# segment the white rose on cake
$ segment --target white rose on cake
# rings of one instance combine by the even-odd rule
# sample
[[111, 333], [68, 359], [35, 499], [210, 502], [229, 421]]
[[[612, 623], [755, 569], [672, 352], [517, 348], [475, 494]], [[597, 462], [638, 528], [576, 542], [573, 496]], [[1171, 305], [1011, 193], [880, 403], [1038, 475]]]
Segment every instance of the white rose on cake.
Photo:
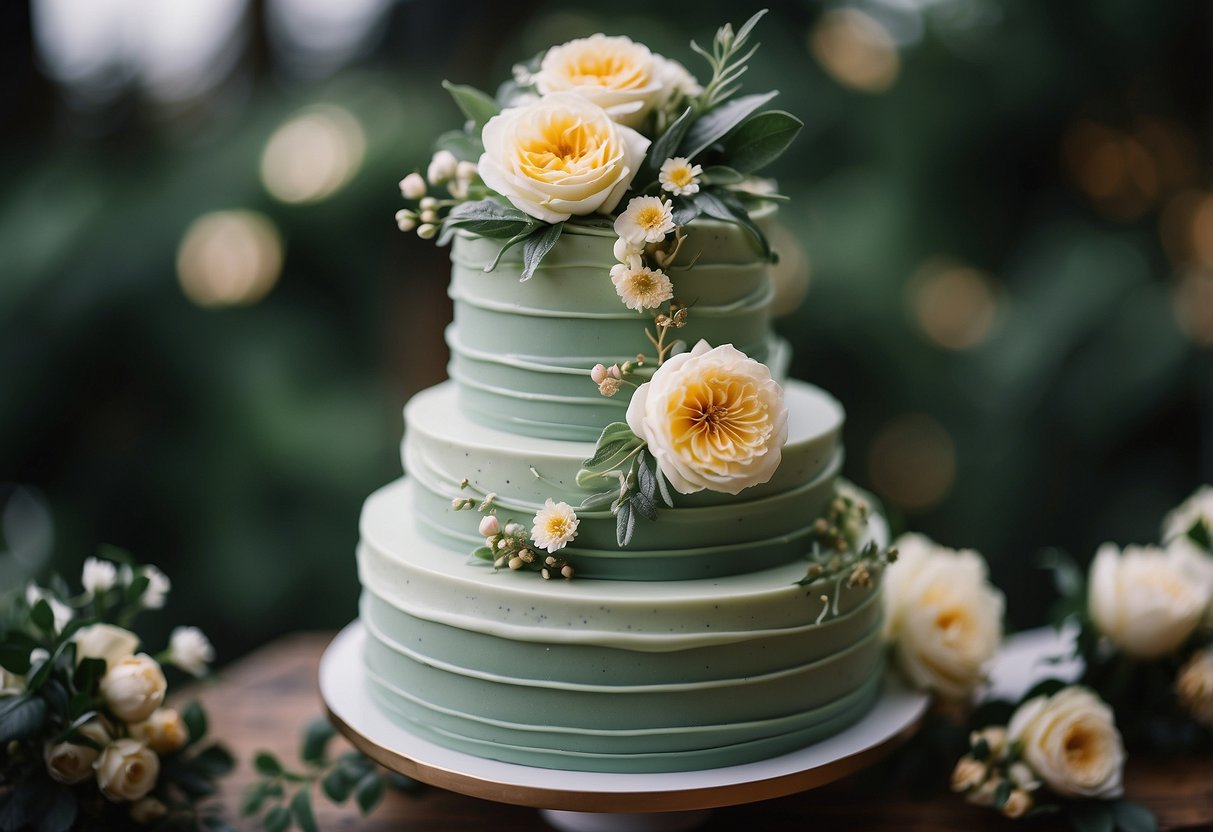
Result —
[[705, 489], [734, 495], [750, 486], [767, 482], [778, 468], [787, 435], [787, 412], [782, 388], [772, 379], [769, 368], [728, 344], [712, 348], [702, 340], [691, 351], [668, 358], [634, 394], [627, 411], [626, 422], [634, 434], [646, 442], [663, 475], [678, 493], [691, 494]]
[[530, 104], [504, 110], [486, 123], [481, 134], [485, 150], [478, 163], [478, 172], [485, 185], [510, 201], [517, 209], [548, 223], [562, 222], [575, 215], [611, 212], [618, 204], [641, 165], [651, 142], [633, 129], [616, 123], [601, 107], [573, 93], [554, 93]]
[[963, 698], [985, 679], [985, 668], [1001, 643], [1004, 596], [988, 583], [986, 563], [976, 551], [944, 548], [922, 535], [906, 534], [893, 544], [899, 553], [896, 562], [885, 572], [883, 599], [885, 609], [884, 638], [893, 645], [897, 662], [914, 684], [952, 698]]
[[1022, 704], [1013, 715], [1008, 726], [1009, 739], [1020, 745], [1023, 757], [1031, 768], [1053, 791], [1062, 796], [1107, 799], [1122, 795], [1122, 774], [1126, 756], [1111, 708], [1088, 689], [1074, 686], [1061, 689], [1051, 697], [1038, 696]]
[[614, 120], [630, 127], [638, 127], [653, 108], [663, 105], [677, 93], [695, 95], [700, 89], [698, 83], [680, 64], [653, 53], [645, 46], [623, 36], [607, 36], [600, 33], [548, 49], [533, 80], [540, 93], [573, 92], [603, 108]]
[[1100, 547], [1090, 567], [1088, 586], [1088, 606], [1091, 617], [1100, 633], [1127, 655], [1140, 659], [1154, 659], [1173, 653], [1192, 633], [1204, 617], [1213, 599], [1213, 563], [1184, 538], [1178, 538], [1165, 549], [1153, 546], [1127, 546], [1122, 552], [1115, 544], [1107, 543]]

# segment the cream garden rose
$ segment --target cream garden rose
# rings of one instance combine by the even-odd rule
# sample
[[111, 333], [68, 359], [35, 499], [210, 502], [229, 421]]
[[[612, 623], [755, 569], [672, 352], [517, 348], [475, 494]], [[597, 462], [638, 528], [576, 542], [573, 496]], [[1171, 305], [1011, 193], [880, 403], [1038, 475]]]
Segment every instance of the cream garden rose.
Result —
[[550, 48], [546, 53], [533, 80], [540, 93], [571, 92], [583, 97], [604, 109], [613, 119], [630, 127], [639, 127], [653, 107], [661, 106], [677, 93], [695, 89], [698, 85], [682, 66], [653, 53], [647, 47], [624, 36], [607, 36], [600, 33]]
[[1171, 654], [1191, 635], [1205, 615], [1213, 598], [1213, 571], [1191, 544], [1181, 537], [1164, 549], [1153, 546], [1127, 546], [1122, 552], [1115, 544], [1107, 543], [1100, 547], [1090, 567], [1088, 586], [1088, 608], [1096, 627], [1117, 648], [1133, 658], [1152, 659]]
[[483, 128], [482, 137], [485, 150], [478, 163], [479, 176], [489, 188], [507, 198], [517, 209], [548, 223], [562, 222], [575, 215], [611, 212], [616, 207], [638, 171], [651, 142], [631, 128], [615, 123], [601, 107], [574, 93], [552, 93], [531, 104], [507, 109], [490, 119]]
[[749, 486], [767, 482], [778, 468], [787, 436], [787, 411], [782, 388], [772, 379], [769, 369], [728, 344], [713, 348], [701, 340], [691, 351], [668, 358], [634, 394], [625, 417], [631, 431], [646, 442], [663, 475], [674, 489], [685, 495], [706, 489], [735, 495]]
[[158, 754], [166, 754], [180, 749], [188, 741], [189, 733], [184, 721], [176, 710], [171, 708], [158, 708], [146, 720], [128, 725], [131, 738], [141, 741]]
[[[56, 781], [70, 785], [84, 781], [93, 776], [93, 767], [100, 754], [99, 750], [91, 746], [67, 741], [56, 743], [47, 743], [44, 754], [44, 759], [49, 775]], [[99, 719], [92, 719], [78, 729], [80, 734], [101, 746], [110, 742], [110, 737], [106, 729]]]
[[158, 756], [143, 743], [135, 739], [126, 738], [115, 741], [105, 747], [94, 766], [98, 786], [105, 797], [114, 802], [136, 801], [145, 796], [155, 785], [159, 775], [160, 765]]
[[1074, 686], [1061, 689], [1051, 697], [1040, 696], [1023, 703], [1012, 716], [1007, 729], [1011, 740], [1020, 745], [1023, 758], [1037, 775], [1057, 794], [1068, 797], [1110, 799], [1122, 795], [1122, 775], [1126, 756], [1111, 708], [1087, 688]]
[[976, 551], [944, 548], [922, 535], [908, 534], [894, 542], [898, 553], [897, 561], [885, 573], [883, 599], [885, 609], [884, 638], [893, 645], [898, 664], [914, 684], [952, 698], [965, 698], [984, 680], [986, 667], [1001, 643], [1004, 596], [988, 583], [986, 563]]
[[101, 693], [111, 711], [120, 719], [128, 723], [141, 721], [149, 717], [163, 702], [167, 685], [162, 669], [153, 659], [145, 654], [137, 654], [120, 660], [109, 667], [100, 684]]
[[104, 623], [98, 623], [80, 629], [73, 637], [76, 644], [76, 658], [78, 662], [86, 658], [99, 658], [105, 660], [108, 668], [114, 666], [117, 662], [134, 654], [139, 645], [139, 638], [128, 630]]

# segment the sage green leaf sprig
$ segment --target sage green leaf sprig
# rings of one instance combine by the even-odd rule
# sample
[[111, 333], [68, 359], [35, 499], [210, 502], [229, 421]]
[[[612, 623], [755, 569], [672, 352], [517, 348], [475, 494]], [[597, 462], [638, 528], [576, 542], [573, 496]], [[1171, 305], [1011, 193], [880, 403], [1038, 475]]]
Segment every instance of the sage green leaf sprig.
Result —
[[299, 756], [300, 767], [288, 768], [273, 752], [258, 751], [252, 761], [258, 778], [246, 791], [241, 806], [242, 817], [258, 817], [264, 832], [284, 832], [289, 829], [297, 829], [301, 832], [319, 832], [313, 802], [314, 791], [335, 804], [341, 805], [352, 799], [362, 816], [367, 816], [379, 805], [389, 787], [409, 793], [419, 792], [423, 787], [420, 783], [397, 773], [387, 771], [359, 752], [349, 751], [334, 757], [329, 754], [329, 745], [336, 731], [327, 719], [319, 717], [307, 725], [304, 731]]
[[593, 456], [584, 460], [575, 480], [578, 487], [592, 489], [613, 481], [617, 484], [586, 497], [579, 508], [589, 510], [609, 505], [616, 519], [617, 544], [622, 547], [629, 545], [635, 530], [637, 517], [652, 521], [657, 519], [658, 501], [671, 509], [674, 505], [668, 484], [655, 459], [647, 450], [647, 444], [633, 433], [625, 422], [616, 422], [605, 427], [597, 442]]

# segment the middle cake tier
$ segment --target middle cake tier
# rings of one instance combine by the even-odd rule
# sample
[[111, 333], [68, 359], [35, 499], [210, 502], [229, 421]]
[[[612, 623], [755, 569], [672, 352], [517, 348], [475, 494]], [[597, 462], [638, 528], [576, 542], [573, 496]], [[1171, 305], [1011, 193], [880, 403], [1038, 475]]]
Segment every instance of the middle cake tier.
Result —
[[673, 494], [675, 508], [660, 508], [657, 522], [641, 521], [629, 546], [617, 545], [615, 519], [608, 508], [584, 510], [580, 505], [595, 492], [577, 486], [576, 473], [594, 450], [593, 443], [532, 438], [498, 430], [473, 421], [461, 410], [455, 385], [448, 382], [417, 394], [405, 408], [404, 468], [414, 485], [409, 497], [420, 535], [454, 553], [469, 553], [485, 543], [478, 531], [479, 513], [453, 509], [454, 498], [491, 495], [502, 525], [512, 520], [527, 526], [547, 499], [570, 504], [577, 512], [579, 523], [576, 539], [561, 552], [581, 578], [652, 581], [697, 579], [751, 572], [798, 560], [810, 550], [813, 525], [832, 501], [842, 460], [840, 434], [845, 414], [840, 404], [818, 388], [793, 380], [785, 387], [789, 431], [780, 466], [771, 480], [733, 495], [705, 491], [689, 495]]

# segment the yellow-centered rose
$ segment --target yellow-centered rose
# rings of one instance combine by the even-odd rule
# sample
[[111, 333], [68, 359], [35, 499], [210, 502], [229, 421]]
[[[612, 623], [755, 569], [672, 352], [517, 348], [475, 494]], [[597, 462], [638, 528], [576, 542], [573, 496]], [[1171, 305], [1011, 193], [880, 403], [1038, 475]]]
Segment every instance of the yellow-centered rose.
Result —
[[562, 222], [575, 215], [610, 212], [616, 207], [638, 171], [650, 142], [636, 131], [614, 122], [602, 108], [573, 93], [554, 93], [528, 105], [506, 109], [488, 121], [481, 132], [485, 150], [477, 166], [481, 178], [489, 188], [508, 199], [517, 209], [548, 223]]
[[1011, 741], [1021, 745], [1023, 757], [1035, 773], [1057, 794], [1068, 797], [1113, 798], [1122, 795], [1122, 773], [1126, 755], [1111, 709], [1088, 689], [1074, 686], [1062, 689], [1050, 697], [1036, 697], [1018, 707], [1007, 727]]
[[633, 432], [646, 442], [663, 475], [674, 489], [687, 495], [705, 489], [734, 495], [750, 486], [767, 482], [777, 469], [787, 437], [787, 413], [782, 389], [771, 377], [769, 369], [728, 344], [713, 348], [702, 340], [691, 351], [670, 358], [655, 371], [650, 381], [640, 386], [628, 406], [626, 421]]
[[639, 127], [653, 108], [663, 104], [678, 92], [694, 94], [698, 85], [685, 69], [626, 37], [596, 34], [590, 37], [573, 40], [548, 50], [534, 79], [539, 93], [573, 92], [603, 108], [615, 120], [630, 127]]

